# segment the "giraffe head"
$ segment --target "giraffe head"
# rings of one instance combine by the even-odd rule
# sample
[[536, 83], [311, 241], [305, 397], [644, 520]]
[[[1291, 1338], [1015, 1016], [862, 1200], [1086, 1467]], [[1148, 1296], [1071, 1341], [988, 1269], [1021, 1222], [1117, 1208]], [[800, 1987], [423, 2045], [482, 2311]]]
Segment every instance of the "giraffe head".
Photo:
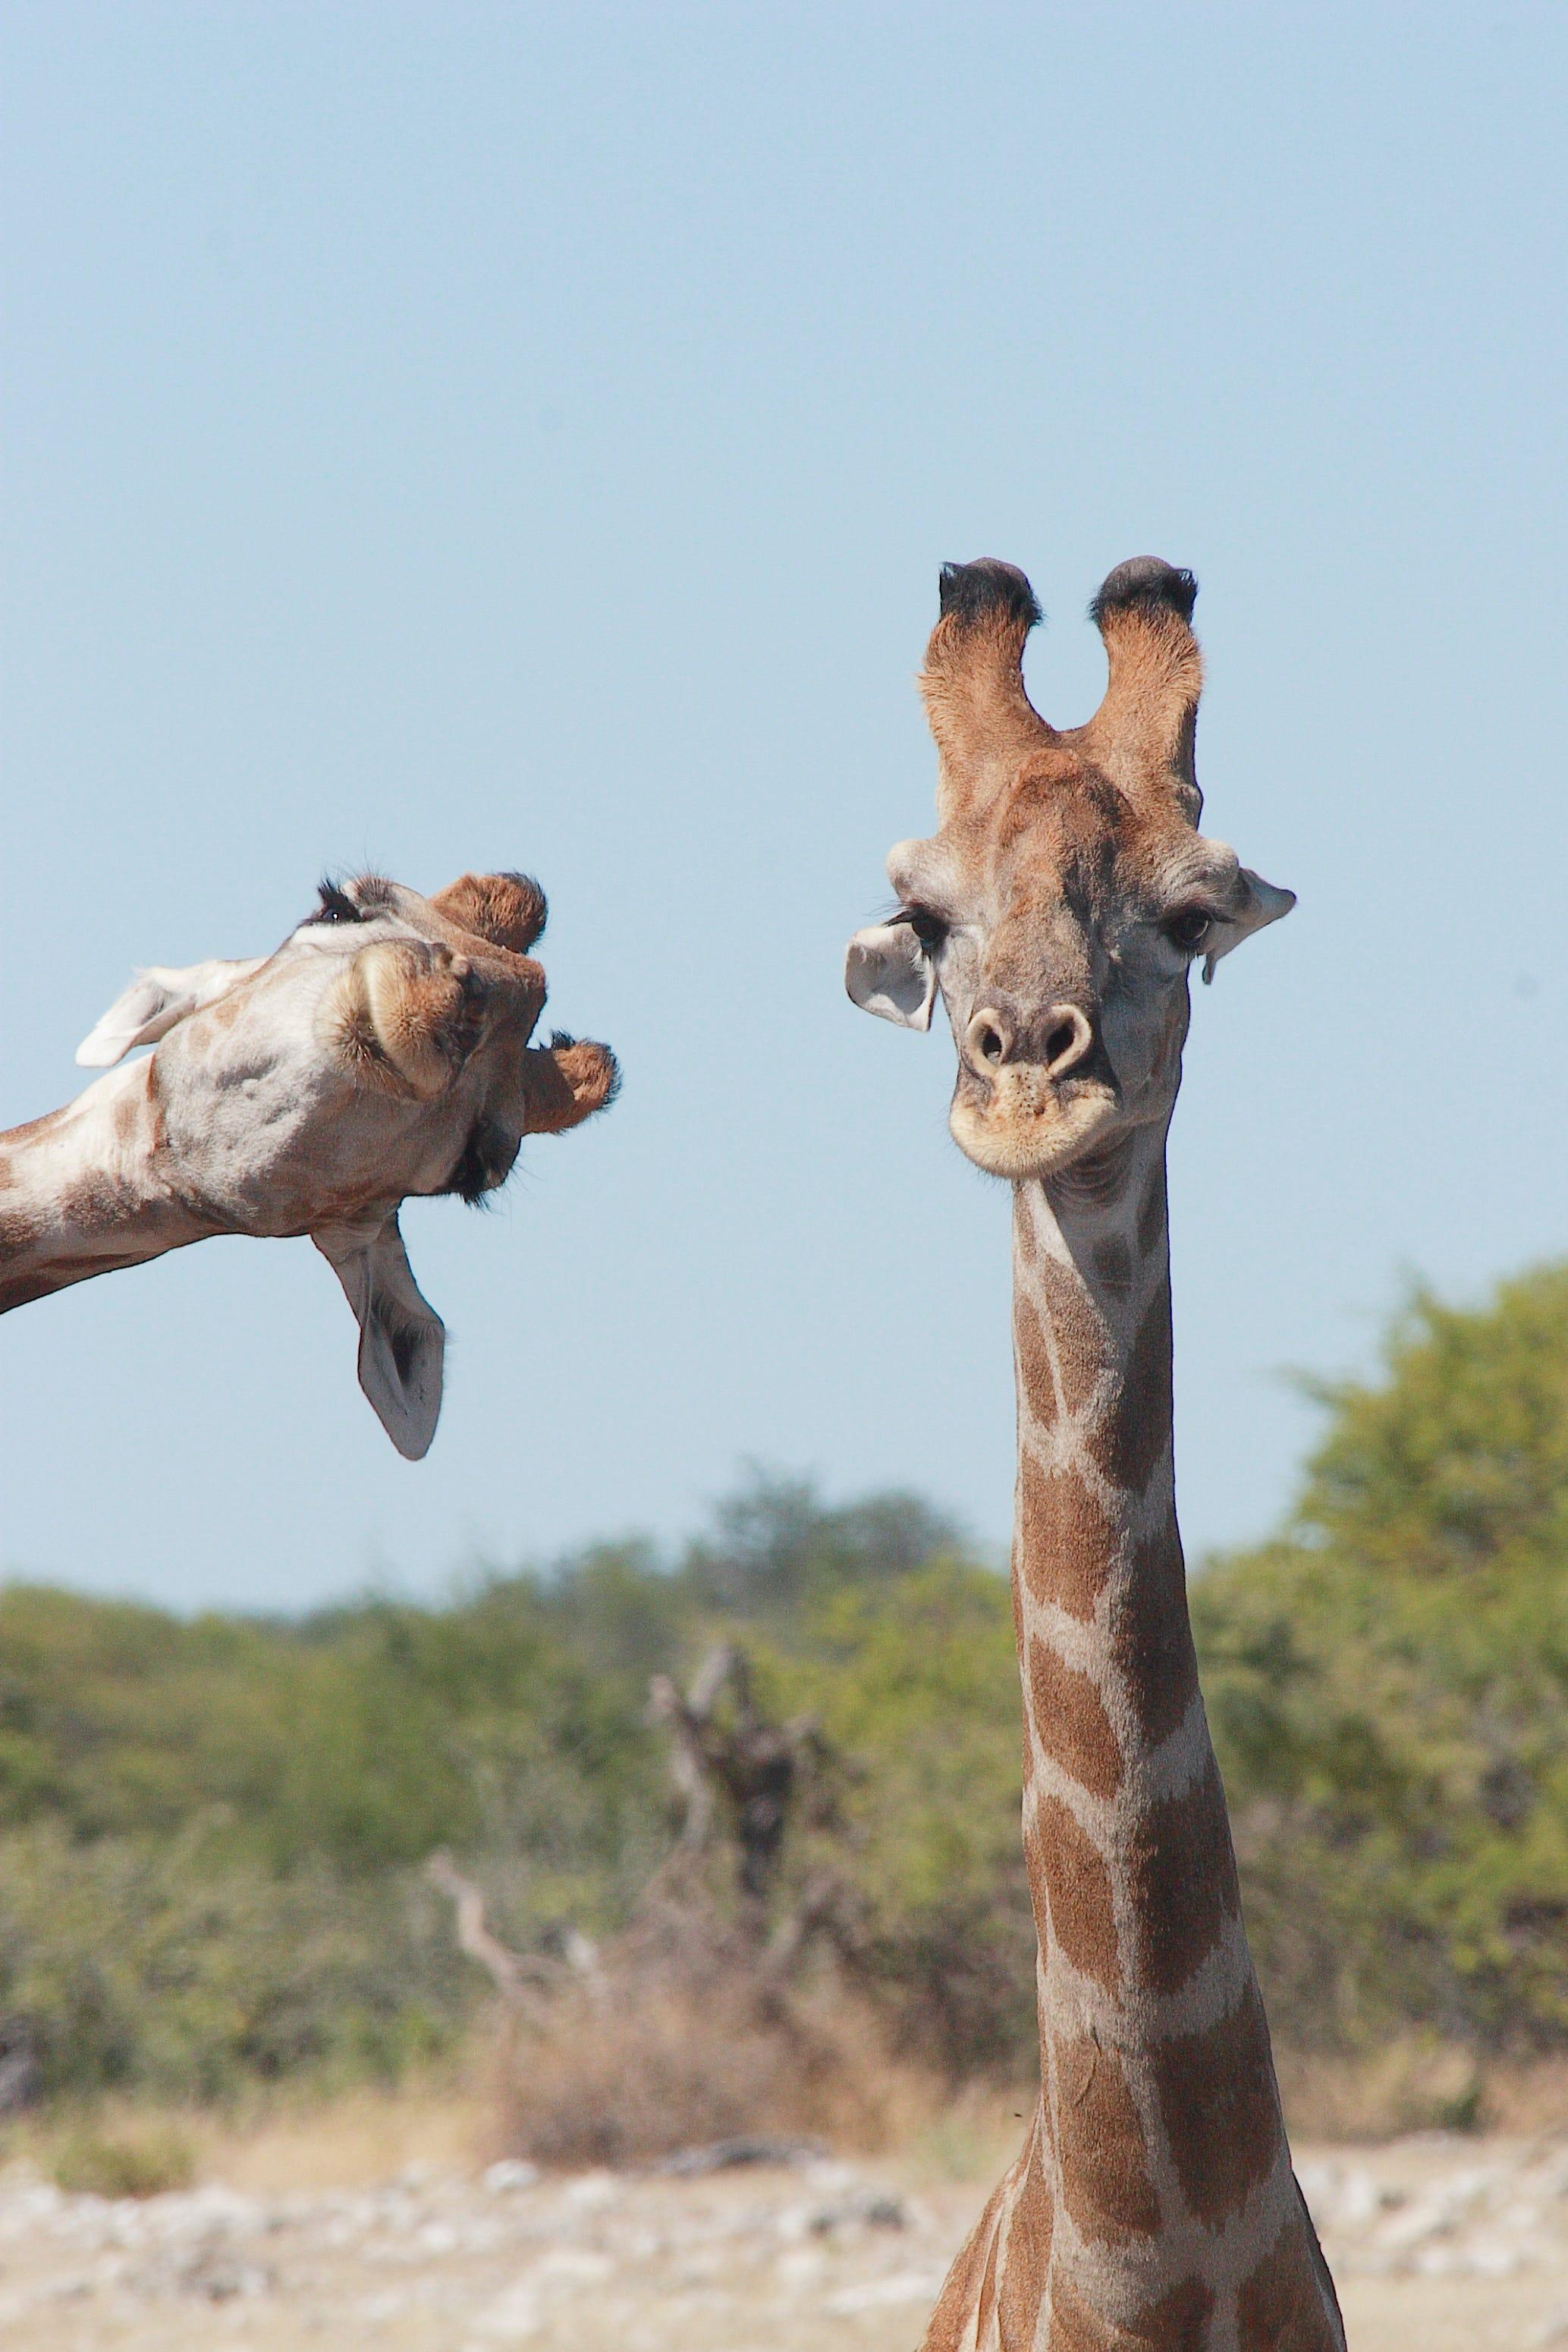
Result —
[[1188, 970], [1199, 959], [1209, 979], [1218, 959], [1295, 903], [1197, 829], [1202, 804], [1193, 764], [1202, 661], [1189, 623], [1197, 589], [1191, 574], [1145, 557], [1113, 571], [1090, 608], [1106, 646], [1110, 678], [1100, 709], [1084, 726], [1059, 731], [1037, 715], [1023, 688], [1020, 656], [1040, 609], [1023, 572], [992, 559], [946, 568], [920, 686], [940, 758], [936, 835], [895, 845], [887, 861], [900, 911], [851, 941], [845, 979], [852, 1000], [879, 1016], [924, 1030], [939, 990], [957, 1048], [958, 1072], [949, 1117], [954, 1139], [982, 1170], [1013, 1181], [1055, 1173], [1132, 1128], [1169, 1118], [1188, 1018]]
[[546, 901], [534, 882], [517, 875], [468, 875], [430, 898], [370, 874], [321, 887], [318, 903], [269, 958], [144, 971], [83, 1041], [78, 1062], [100, 1067], [149, 1043], [155, 1053], [88, 1090], [80, 1109], [102, 1091], [101, 1119], [151, 1166], [156, 1186], [193, 1213], [199, 1231], [310, 1236], [334, 1266], [361, 1325], [360, 1381], [398, 1449], [417, 1459], [433, 1438], [442, 1388], [444, 1328], [414, 1286], [397, 1222], [403, 1197], [454, 1193], [473, 1203], [506, 1181], [525, 1134], [570, 1129], [611, 1099], [618, 1073], [609, 1048], [558, 1034], [542, 1048], [529, 1043], [546, 999], [545, 973], [529, 952], [545, 923]]

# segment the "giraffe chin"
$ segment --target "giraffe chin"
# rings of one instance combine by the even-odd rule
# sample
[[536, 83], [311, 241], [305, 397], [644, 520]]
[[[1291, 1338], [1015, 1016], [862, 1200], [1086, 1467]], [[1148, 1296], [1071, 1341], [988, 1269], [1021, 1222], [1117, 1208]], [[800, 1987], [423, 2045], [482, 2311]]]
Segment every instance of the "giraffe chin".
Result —
[[949, 1112], [949, 1131], [967, 1158], [983, 1171], [1015, 1183], [1061, 1173], [1102, 1140], [1123, 1109], [1119, 1097], [1110, 1087], [1081, 1083], [1067, 1101], [1054, 1097], [1031, 1106], [993, 1096], [983, 1105], [956, 1095]]

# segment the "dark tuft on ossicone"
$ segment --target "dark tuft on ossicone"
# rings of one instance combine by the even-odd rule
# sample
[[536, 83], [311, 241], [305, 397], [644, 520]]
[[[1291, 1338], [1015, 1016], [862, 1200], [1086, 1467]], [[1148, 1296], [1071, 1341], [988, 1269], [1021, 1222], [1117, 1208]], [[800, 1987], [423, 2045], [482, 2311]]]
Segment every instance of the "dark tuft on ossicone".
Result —
[[1042, 614], [1027, 576], [1018, 568], [996, 559], [982, 559], [965, 564], [948, 562], [942, 567], [939, 581], [940, 614], [967, 627], [985, 620], [1002, 618], [1020, 625], [1026, 631], [1041, 622]]
[[[611, 1073], [606, 1091], [597, 1108], [601, 1110], [609, 1108], [618, 1100], [623, 1084], [623, 1072], [617, 1057], [605, 1047], [599, 1047], [599, 1051], [607, 1056], [611, 1066]], [[551, 1032], [549, 1047], [552, 1053], [572, 1048], [580, 1042], [571, 1033], [558, 1029]]]
[[509, 870], [478, 878], [484, 908], [497, 940], [518, 953], [528, 953], [545, 929], [549, 912], [547, 898], [537, 879], [524, 873]]
[[513, 885], [523, 897], [532, 902], [534, 912], [530, 919], [538, 923], [528, 945], [533, 944], [543, 931], [548, 921], [549, 909], [547, 898], [541, 887], [534, 877], [523, 873], [508, 870], [499, 878]]
[[1193, 572], [1170, 565], [1160, 559], [1146, 555], [1120, 563], [1107, 577], [1090, 605], [1090, 618], [1100, 626], [1110, 614], [1137, 608], [1162, 608], [1175, 612], [1184, 623], [1190, 623], [1198, 586]]

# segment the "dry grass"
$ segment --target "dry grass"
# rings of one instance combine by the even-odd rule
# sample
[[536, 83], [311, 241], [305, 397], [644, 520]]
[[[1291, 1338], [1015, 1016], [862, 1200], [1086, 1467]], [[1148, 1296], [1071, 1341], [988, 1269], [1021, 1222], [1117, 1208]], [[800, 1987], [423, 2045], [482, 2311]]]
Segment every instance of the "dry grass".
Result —
[[1568, 2133], [1568, 2059], [1516, 2062], [1482, 2059], [1467, 2047], [1427, 2035], [1408, 2035], [1393, 2040], [1378, 2052], [1349, 2060], [1281, 2051], [1277, 2054], [1281, 2090], [1292, 2138], [1380, 2143], [1421, 2131], [1482, 2131], [1518, 2137]]
[[[212, 2178], [255, 2195], [371, 2185], [414, 2166], [464, 2170], [499, 2155], [518, 2153], [559, 2169], [592, 2166], [635, 2169], [679, 2150], [740, 2136], [812, 2140], [844, 2153], [897, 2152], [923, 2180], [986, 2184], [1011, 2159], [1034, 2094], [1031, 2085], [946, 2090], [935, 2079], [888, 2057], [876, 2021], [851, 1998], [828, 1989], [798, 1998], [784, 2019], [762, 2018], [732, 1990], [674, 1992], [664, 1985], [598, 2012], [587, 2001], [563, 2001], [548, 2032], [518, 2042], [495, 2034], [476, 2039], [460, 2063], [392, 2091], [369, 2088], [331, 2095], [275, 2093], [219, 2111], [121, 2102], [11, 2120], [0, 2132], [0, 2161], [23, 2159], [62, 2185], [133, 2195]], [[1281, 2052], [1280, 2073], [1293, 2142], [1375, 2145], [1416, 2131], [1470, 2129], [1523, 2138], [1568, 2134], [1568, 2061], [1479, 2068], [1462, 2047], [1411, 2037], [1356, 2063]]]
[[[1019, 2138], [1017, 2104], [965, 2098], [892, 2157], [722, 2172], [691, 2180], [638, 2172], [486, 2176], [495, 2110], [470, 2089], [286, 2104], [226, 2132], [214, 2118], [183, 2118], [204, 2137], [205, 2181], [249, 2190], [231, 2198], [171, 2195], [138, 2210], [84, 2197], [41, 2208], [26, 2175], [0, 2176], [0, 2338], [8, 2352], [210, 2352], [222, 2341], [300, 2352], [329, 2343], [350, 2352], [451, 2352], [523, 2341], [542, 2352], [908, 2352], [935, 2298], [944, 2269]], [[1358, 2352], [1510, 2352], [1568, 2339], [1568, 2143], [1425, 2134], [1382, 2149], [1301, 2148]]]
[[1315, 2139], [1372, 2143], [1429, 2129], [1469, 2130], [1479, 2121], [1483, 2079], [1473, 2052], [1427, 2036], [1411, 2035], [1394, 2039], [1378, 2051], [1350, 2059], [1277, 2050], [1276, 2061], [1286, 2115], [1292, 2140]]
[[105, 2194], [154, 2194], [165, 2188], [216, 2179], [250, 2194], [371, 2186], [413, 2165], [465, 2169], [486, 2153], [496, 2134], [493, 2074], [487, 2051], [474, 2053], [465, 2069], [393, 2089], [367, 2088], [326, 2096], [314, 2093], [257, 2095], [238, 2106], [193, 2108], [108, 2099], [84, 2110], [47, 2111], [13, 2119], [0, 2132], [0, 2163], [23, 2162], [68, 2189], [99, 2189], [86, 2170], [99, 2169]]
[[684, 1982], [657, 1977], [615, 1986], [612, 1999], [596, 2004], [585, 1995], [561, 1999], [543, 2029], [521, 2038], [502, 2069], [501, 2136], [507, 2149], [551, 2167], [636, 2167], [737, 2137], [813, 2140], [838, 2148], [868, 2153], [907, 2143], [929, 2127], [943, 2104], [937, 2084], [890, 2057], [874, 2015], [841, 1990], [765, 2002], [744, 1979]]

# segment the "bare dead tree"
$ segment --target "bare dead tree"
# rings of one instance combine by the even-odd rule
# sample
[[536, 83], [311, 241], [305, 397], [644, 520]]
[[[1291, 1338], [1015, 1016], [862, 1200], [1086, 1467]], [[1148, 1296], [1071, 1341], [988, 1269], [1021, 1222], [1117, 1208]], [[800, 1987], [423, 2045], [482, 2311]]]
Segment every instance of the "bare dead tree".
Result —
[[[857, 1944], [857, 1906], [839, 1874], [824, 1868], [810, 1874], [794, 1907], [768, 1927], [792, 1826], [826, 1826], [838, 1818], [832, 1783], [840, 1764], [813, 1717], [770, 1721], [757, 1704], [749, 1662], [740, 1647], [727, 1643], [710, 1651], [685, 1691], [668, 1675], [650, 1682], [649, 1718], [670, 1731], [669, 1769], [680, 1816], [674, 1850], [643, 1885], [629, 1925], [606, 1954], [572, 1925], [557, 1934], [558, 1950], [521, 1954], [499, 1940], [487, 1923], [485, 1895], [444, 1850], [429, 1856], [425, 1876], [453, 1904], [458, 1947], [486, 1970], [507, 2011], [528, 2026], [541, 2026], [553, 2000], [572, 1979], [598, 2005], [611, 2000], [614, 1984], [653, 1970], [687, 1979], [737, 1969], [752, 1979], [758, 1999], [771, 2006], [815, 1942], [827, 1939], [846, 1958]], [[700, 1864], [722, 1829], [734, 1843], [740, 1919], [725, 1927], [704, 1895]]]
[[458, 1948], [486, 1969], [506, 2008], [531, 2024], [543, 2021], [549, 1997], [568, 1976], [576, 1976], [593, 1999], [601, 2000], [608, 1990], [596, 1945], [573, 1926], [565, 1930], [560, 1958], [546, 1954], [522, 1955], [501, 1942], [488, 1927], [485, 1897], [480, 1888], [458, 1869], [448, 1852], [443, 1849], [430, 1855], [424, 1866], [426, 1879], [453, 1903]]
[[[834, 1759], [815, 1718], [805, 1715], [779, 1724], [767, 1719], [756, 1706], [749, 1661], [736, 1644], [722, 1644], [709, 1653], [685, 1695], [669, 1675], [655, 1675], [650, 1685], [650, 1717], [672, 1731], [671, 1773], [682, 1809], [681, 1845], [690, 1851], [708, 1844], [716, 1811], [721, 1807], [736, 1843], [738, 1886], [743, 1898], [760, 1912], [776, 1885], [788, 1831], [797, 1815], [820, 1822], [833, 1816], [828, 1776]], [[727, 1689], [734, 1704], [721, 1715], [718, 1704]]]

